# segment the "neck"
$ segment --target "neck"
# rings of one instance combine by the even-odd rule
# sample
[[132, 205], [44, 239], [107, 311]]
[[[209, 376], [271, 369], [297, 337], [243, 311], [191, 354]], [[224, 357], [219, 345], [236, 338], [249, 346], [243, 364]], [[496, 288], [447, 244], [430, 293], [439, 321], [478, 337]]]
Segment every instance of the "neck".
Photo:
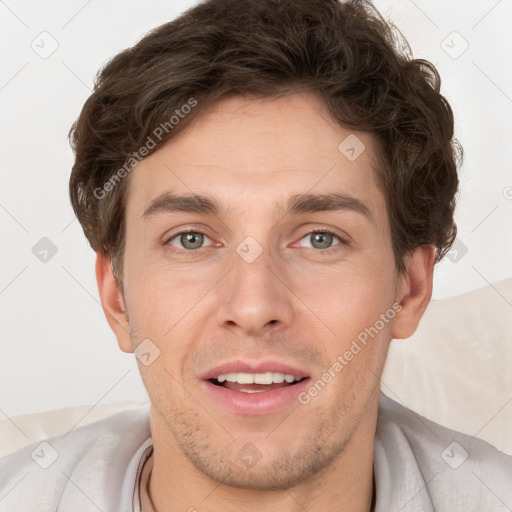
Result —
[[[155, 423], [163, 422], [153, 409], [151, 415], [154, 448], [147, 476], [151, 475], [149, 480], [148, 491], [155, 512], [167, 511], [171, 512], [187, 510], [213, 510], [259, 512], [294, 512], [305, 509], [309, 512], [325, 512], [325, 510], [342, 510], [346, 512], [369, 512], [372, 506], [373, 482], [373, 451], [377, 410], [367, 412], [368, 418], [363, 419], [349, 441], [335, 459], [309, 480], [289, 488], [280, 490], [259, 490], [235, 488], [212, 479], [197, 469], [183, 454], [168, 431], [162, 428], [153, 429]], [[152, 508], [143, 508], [144, 512]], [[164, 432], [168, 435], [157, 435]]]

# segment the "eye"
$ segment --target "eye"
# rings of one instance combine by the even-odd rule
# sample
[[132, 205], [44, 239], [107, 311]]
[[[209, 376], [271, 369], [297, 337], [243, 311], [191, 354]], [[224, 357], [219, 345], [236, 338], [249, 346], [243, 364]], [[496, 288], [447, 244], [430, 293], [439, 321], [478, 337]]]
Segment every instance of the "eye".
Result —
[[199, 231], [189, 231], [185, 232], [182, 232], [172, 236], [166, 243], [172, 245], [178, 244], [177, 247], [182, 250], [191, 251], [196, 250], [201, 248], [205, 240], [210, 240], [208, 236], [204, 233]]
[[326, 250], [333, 247], [333, 242], [336, 238], [339, 242], [334, 244], [334, 246], [340, 245], [342, 242], [340, 238], [335, 234], [331, 232], [326, 230], [320, 231], [314, 231], [308, 234], [301, 239], [301, 243], [304, 240], [309, 241], [309, 245], [305, 245], [305, 247], [310, 247], [316, 249], [322, 250]]

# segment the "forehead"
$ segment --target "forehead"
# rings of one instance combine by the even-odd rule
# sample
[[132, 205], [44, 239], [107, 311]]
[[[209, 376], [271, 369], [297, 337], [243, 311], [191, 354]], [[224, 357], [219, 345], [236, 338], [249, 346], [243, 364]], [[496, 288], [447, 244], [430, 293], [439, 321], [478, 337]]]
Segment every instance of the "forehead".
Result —
[[225, 214], [233, 209], [246, 213], [259, 211], [279, 215], [283, 211], [284, 200], [298, 194], [324, 194], [340, 192], [368, 204], [371, 210], [385, 208], [385, 202], [377, 181], [375, 171], [375, 144], [370, 135], [345, 128], [333, 119], [322, 102], [312, 94], [294, 94], [277, 98], [250, 99], [242, 97], [234, 97], [217, 102], [175, 137], [136, 166], [130, 177], [127, 208], [141, 215], [157, 197], [166, 192], [207, 195], [217, 198]]

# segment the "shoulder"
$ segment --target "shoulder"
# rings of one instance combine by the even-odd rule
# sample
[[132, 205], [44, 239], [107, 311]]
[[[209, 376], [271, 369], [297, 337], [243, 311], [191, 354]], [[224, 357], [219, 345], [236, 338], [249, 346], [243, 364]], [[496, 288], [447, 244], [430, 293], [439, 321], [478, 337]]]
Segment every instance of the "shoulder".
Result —
[[149, 411], [149, 404], [116, 413], [100, 420], [45, 440], [39, 441], [0, 459], [0, 512], [20, 512], [33, 510], [36, 504], [40, 510], [72, 509], [84, 511], [89, 510], [115, 510], [119, 497], [128, 464], [144, 442], [150, 438]]
[[512, 505], [512, 457], [499, 451], [485, 441], [444, 427], [410, 410], [382, 394], [380, 400], [377, 432], [375, 442], [375, 469], [377, 485], [377, 492], [381, 491], [381, 497], [395, 506], [404, 507], [403, 512], [410, 510], [463, 510], [467, 511], [496, 510], [509, 510]]

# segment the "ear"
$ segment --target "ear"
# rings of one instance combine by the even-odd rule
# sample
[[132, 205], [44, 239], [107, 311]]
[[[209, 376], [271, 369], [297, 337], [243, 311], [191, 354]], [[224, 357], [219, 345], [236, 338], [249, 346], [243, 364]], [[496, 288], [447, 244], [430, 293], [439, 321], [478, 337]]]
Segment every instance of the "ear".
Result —
[[401, 304], [402, 308], [395, 316], [391, 331], [391, 338], [404, 339], [410, 337], [415, 331], [431, 299], [436, 248], [432, 245], [418, 247], [405, 258], [405, 270], [398, 276], [397, 293], [396, 301]]
[[96, 276], [98, 288], [103, 310], [107, 320], [111, 328], [115, 334], [120, 348], [123, 352], [132, 353], [133, 349], [129, 323], [123, 298], [118, 283], [114, 277], [109, 257], [97, 251], [96, 268]]

